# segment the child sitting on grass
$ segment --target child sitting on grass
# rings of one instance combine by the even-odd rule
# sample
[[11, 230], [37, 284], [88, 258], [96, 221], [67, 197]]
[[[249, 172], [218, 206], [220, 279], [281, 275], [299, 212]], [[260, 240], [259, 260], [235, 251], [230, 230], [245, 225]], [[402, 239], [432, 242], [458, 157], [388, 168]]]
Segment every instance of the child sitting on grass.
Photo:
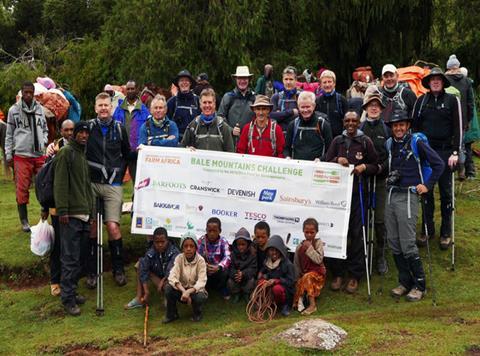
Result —
[[275, 302], [278, 308], [280, 309], [283, 316], [288, 316], [290, 313], [290, 308], [294, 291], [295, 277], [294, 266], [288, 258], [287, 249], [281, 237], [277, 235], [273, 235], [268, 241], [266, 245], [267, 255], [263, 266], [260, 271], [258, 284], [262, 284], [264, 283], [272, 287]]
[[205, 260], [197, 252], [198, 244], [195, 236], [192, 232], [188, 232], [181, 237], [181, 247], [182, 253], [175, 258], [174, 265], [168, 278], [168, 283], [165, 288], [165, 294], [167, 301], [166, 315], [162, 323], [169, 323], [179, 318], [176, 302], [179, 301], [186, 304], [192, 305], [193, 312], [192, 321], [197, 322], [202, 319], [202, 307], [208, 297], [207, 291], [205, 289], [207, 278], [207, 266]]
[[229, 290], [232, 296], [232, 303], [238, 303], [242, 292], [245, 299], [248, 301], [251, 293], [255, 287], [257, 271], [257, 260], [253, 250], [250, 248], [252, 243], [249, 232], [243, 227], [236, 233], [232, 246], [231, 263], [229, 271], [229, 277], [227, 284]]
[[164, 227], [159, 227], [154, 231], [153, 238], [153, 245], [146, 253], [144, 257], [139, 259], [137, 266], [137, 294], [125, 307], [125, 309], [132, 309], [141, 307], [148, 304], [150, 295], [149, 286], [149, 280], [151, 280], [156, 289], [159, 293], [163, 291], [169, 274], [176, 256], [179, 254], [178, 248], [169, 240], [167, 231]]
[[[315, 238], [318, 232], [318, 222], [313, 218], [307, 218], [303, 224], [303, 229], [305, 240], [296, 248], [294, 259], [294, 263], [297, 275], [299, 278], [296, 285], [296, 291], [293, 306], [304, 315], [309, 315], [313, 313], [317, 310], [315, 300], [320, 294], [325, 283], [326, 275], [326, 269], [323, 262], [324, 253], [323, 248], [323, 241], [319, 238]], [[303, 300], [305, 293], [308, 298], [308, 306], [305, 310]]]
[[257, 265], [259, 269], [263, 266], [265, 260], [267, 255], [266, 252], [266, 245], [268, 240], [270, 236], [270, 228], [267, 222], [261, 221], [255, 225], [254, 230], [254, 237], [253, 246], [256, 252], [257, 258]]

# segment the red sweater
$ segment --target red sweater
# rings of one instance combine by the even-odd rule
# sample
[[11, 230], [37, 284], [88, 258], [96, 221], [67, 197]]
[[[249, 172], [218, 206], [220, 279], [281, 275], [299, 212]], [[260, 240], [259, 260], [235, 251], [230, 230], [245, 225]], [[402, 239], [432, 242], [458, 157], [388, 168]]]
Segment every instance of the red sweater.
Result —
[[[271, 134], [272, 119], [268, 119], [268, 124], [263, 131], [261, 135], [256, 124], [255, 125], [255, 119], [243, 127], [237, 146], [237, 152], [239, 153], [275, 157], [284, 158], [283, 152], [285, 141], [281, 126], [277, 124], [275, 128], [276, 148], [276, 153], [274, 154], [272, 145]], [[251, 140], [249, 143], [249, 134], [251, 125], [254, 125]]]

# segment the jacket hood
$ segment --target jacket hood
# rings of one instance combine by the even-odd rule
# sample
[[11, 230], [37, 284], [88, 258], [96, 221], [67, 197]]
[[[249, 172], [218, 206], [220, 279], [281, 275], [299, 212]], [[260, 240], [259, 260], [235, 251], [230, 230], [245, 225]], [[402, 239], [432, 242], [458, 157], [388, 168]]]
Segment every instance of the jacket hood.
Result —
[[[365, 135], [363, 131], [359, 129], [357, 129], [356, 136], [355, 134], [354, 138], [357, 138]], [[349, 137], [346, 130], [343, 130], [342, 135], [346, 137]]]
[[274, 235], [269, 238], [269, 239], [266, 245], [266, 250], [268, 250], [268, 248], [273, 247], [280, 251], [281, 255], [282, 253], [283, 258], [287, 259], [288, 257], [287, 253], [287, 249], [284, 243], [282, 238], [278, 235]]

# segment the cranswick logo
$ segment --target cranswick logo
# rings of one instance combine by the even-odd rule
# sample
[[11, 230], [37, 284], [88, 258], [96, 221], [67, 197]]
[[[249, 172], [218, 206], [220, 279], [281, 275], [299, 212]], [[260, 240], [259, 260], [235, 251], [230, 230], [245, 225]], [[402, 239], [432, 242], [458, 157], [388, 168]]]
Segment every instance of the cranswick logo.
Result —
[[212, 215], [222, 216], [231, 217], [237, 217], [238, 215], [239, 214], [235, 211], [226, 210], [220, 209], [212, 209]]
[[248, 197], [253, 198], [256, 196], [256, 192], [254, 191], [239, 189], [228, 188], [227, 191], [227, 195], [237, 196], [242, 197]]
[[166, 164], [179, 165], [180, 163], [180, 157], [176, 156], [160, 156], [151, 154], [147, 154], [145, 158], [145, 162], [155, 164]]
[[263, 213], [253, 212], [247, 212], [249, 211], [245, 212], [245, 219], [250, 220], [256, 220], [260, 221], [265, 220], [267, 219], [267, 215]]
[[300, 218], [298, 217], [283, 216], [277, 215], [275, 215], [273, 216], [276, 221], [283, 224], [296, 224], [300, 222]]
[[150, 178], [146, 178], [139, 182], [139, 183], [135, 188], [136, 190], [140, 190], [141, 189], [149, 186], [150, 184]]
[[276, 189], [263, 189], [260, 194], [259, 201], [269, 202], [273, 202], [275, 199], [277, 191]]
[[169, 203], [165, 203], [161, 202], [162, 203], [156, 202], [154, 202], [154, 208], [169, 209], [175, 210], [179, 210], [180, 209], [180, 205], [178, 204]]
[[190, 186], [191, 191], [192, 190], [208, 192], [218, 193], [220, 192], [220, 188], [207, 186], [198, 186], [193, 184], [191, 185]]
[[311, 204], [311, 200], [309, 199], [289, 196], [282, 194], [280, 196], [280, 201], [283, 202], [288, 202], [293, 204], [297, 204], [306, 206], [310, 206]]

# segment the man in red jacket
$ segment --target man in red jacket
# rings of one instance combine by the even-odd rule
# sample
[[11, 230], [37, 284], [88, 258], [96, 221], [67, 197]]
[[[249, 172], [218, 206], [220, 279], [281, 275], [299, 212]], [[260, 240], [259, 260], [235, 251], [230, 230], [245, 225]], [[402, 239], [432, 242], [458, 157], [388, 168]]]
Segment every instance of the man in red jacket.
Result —
[[268, 118], [273, 106], [267, 96], [261, 95], [257, 95], [254, 104], [250, 105], [255, 115], [254, 119], [248, 124], [243, 127], [239, 141], [237, 145], [237, 152], [240, 153], [283, 158], [283, 152], [285, 140], [281, 126], [275, 121]]

